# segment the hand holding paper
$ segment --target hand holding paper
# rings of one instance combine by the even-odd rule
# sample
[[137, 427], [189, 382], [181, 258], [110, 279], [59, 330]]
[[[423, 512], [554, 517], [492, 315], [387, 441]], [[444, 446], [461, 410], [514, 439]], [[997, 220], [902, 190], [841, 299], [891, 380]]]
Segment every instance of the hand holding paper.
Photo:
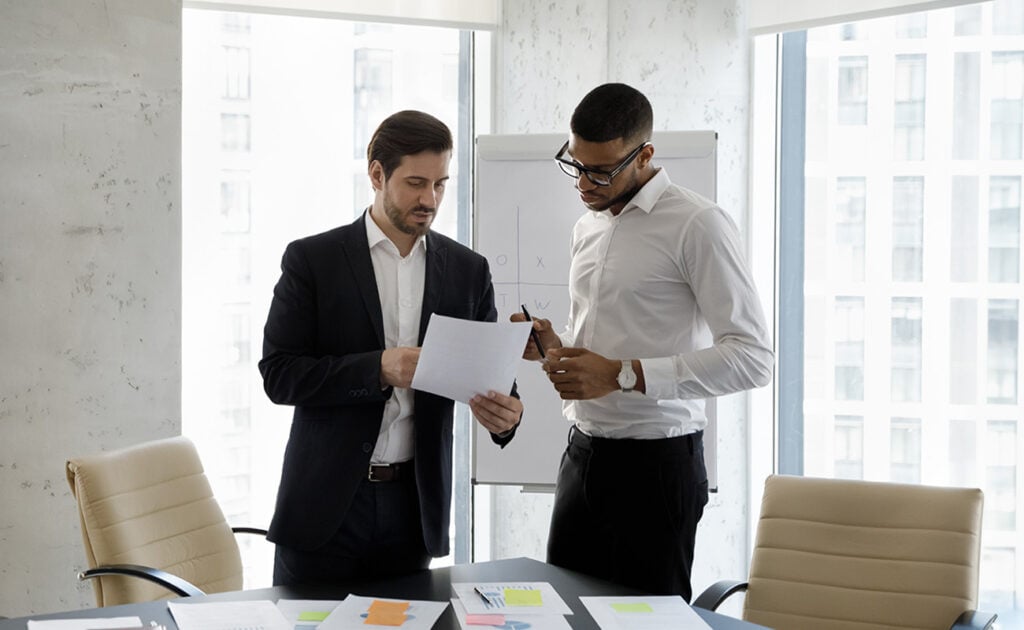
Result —
[[485, 395], [490, 391], [506, 393], [511, 390], [519, 363], [531, 326], [529, 322], [483, 322], [464, 320], [433, 314], [430, 319], [412, 383], [413, 388], [467, 403], [476, 395]]

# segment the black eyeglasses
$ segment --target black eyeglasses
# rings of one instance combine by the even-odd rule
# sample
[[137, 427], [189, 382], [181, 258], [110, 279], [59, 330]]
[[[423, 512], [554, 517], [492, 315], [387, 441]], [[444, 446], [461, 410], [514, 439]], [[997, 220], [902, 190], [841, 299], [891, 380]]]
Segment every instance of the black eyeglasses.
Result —
[[575, 161], [563, 157], [570, 145], [567, 140], [554, 158], [563, 172], [574, 179], [578, 179], [582, 173], [589, 181], [598, 186], [610, 186], [613, 178], [627, 167], [650, 142], [645, 142], [637, 147], [617, 166], [611, 172], [587, 167]]

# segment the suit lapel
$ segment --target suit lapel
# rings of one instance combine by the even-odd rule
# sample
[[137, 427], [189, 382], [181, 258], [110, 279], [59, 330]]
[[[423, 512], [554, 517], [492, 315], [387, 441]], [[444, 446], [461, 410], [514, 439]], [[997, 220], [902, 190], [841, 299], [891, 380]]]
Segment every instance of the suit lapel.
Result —
[[381, 305], [367, 239], [365, 221], [367, 217], [365, 211], [362, 216], [350, 225], [350, 229], [344, 232], [342, 240], [342, 248], [371, 322], [381, 348], [385, 348], [385, 340]]
[[427, 234], [427, 251], [424, 290], [418, 343], [422, 345], [431, 314], [435, 312], [440, 301], [446, 264], [446, 250], [437, 238], [432, 238], [432, 233]]

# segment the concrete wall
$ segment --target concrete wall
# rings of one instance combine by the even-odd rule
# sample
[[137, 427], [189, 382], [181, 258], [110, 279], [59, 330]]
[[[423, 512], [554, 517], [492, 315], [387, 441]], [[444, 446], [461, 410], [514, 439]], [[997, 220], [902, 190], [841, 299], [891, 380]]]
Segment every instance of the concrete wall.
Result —
[[[718, 200], [747, 234], [748, 217], [749, 51], [744, 0], [665, 0], [634, 2], [622, 0], [582, 0], [559, 2], [544, 0], [510, 0], [503, 3], [503, 30], [497, 35], [494, 133], [568, 133], [568, 121], [577, 102], [594, 86], [609, 81], [625, 82], [643, 91], [653, 103], [656, 130], [713, 129], [719, 133]], [[747, 550], [747, 395], [733, 395], [719, 400], [718, 475], [721, 491], [712, 496], [699, 529], [694, 575], [695, 593], [720, 577], [745, 576]], [[527, 556], [544, 559], [552, 496], [520, 493], [516, 486], [492, 488], [491, 557]]]
[[65, 479], [64, 462], [69, 457], [180, 433], [180, 346], [181, 278], [180, 205], [181, 5], [173, 0], [0, 0], [0, 615], [15, 616], [94, 605], [91, 587], [76, 580], [85, 562], [74, 501]]

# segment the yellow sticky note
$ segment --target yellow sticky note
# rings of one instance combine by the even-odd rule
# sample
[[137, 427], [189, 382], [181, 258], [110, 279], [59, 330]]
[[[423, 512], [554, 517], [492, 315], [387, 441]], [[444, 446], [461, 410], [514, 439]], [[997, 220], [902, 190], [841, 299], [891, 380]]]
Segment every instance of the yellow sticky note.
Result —
[[542, 606], [542, 598], [540, 590], [506, 588], [504, 591], [504, 598], [507, 606]]
[[331, 613], [328, 611], [306, 611], [299, 614], [298, 621], [312, 621], [321, 622]]
[[648, 603], [640, 602], [634, 603], [612, 603], [611, 606], [617, 613], [650, 613], [654, 611]]

